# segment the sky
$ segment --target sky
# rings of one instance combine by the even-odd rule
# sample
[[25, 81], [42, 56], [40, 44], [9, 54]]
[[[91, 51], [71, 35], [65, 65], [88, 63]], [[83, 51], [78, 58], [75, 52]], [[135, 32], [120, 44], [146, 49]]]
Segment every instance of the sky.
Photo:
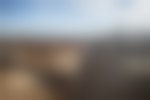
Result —
[[150, 25], [150, 1], [148, 0], [0, 0], [0, 30], [15, 31], [13, 32], [20, 31], [30, 30], [39, 31], [59, 31], [63, 33], [68, 32], [76, 33], [95, 31], [110, 30], [121, 26], [129, 30], [138, 30], [140, 27], [141, 29], [148, 28]]

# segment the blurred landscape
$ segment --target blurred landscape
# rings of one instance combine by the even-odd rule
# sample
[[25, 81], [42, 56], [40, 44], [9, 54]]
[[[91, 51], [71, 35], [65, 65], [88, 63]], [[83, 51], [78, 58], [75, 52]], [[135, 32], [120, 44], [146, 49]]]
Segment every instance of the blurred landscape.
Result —
[[150, 45], [149, 37], [143, 37], [131, 39], [123, 37], [117, 36], [119, 37], [113, 37], [91, 41], [86, 42], [80, 41], [67, 41], [62, 40], [44, 41], [35, 41], [34, 39], [22, 40], [9, 40], [11, 41], [3, 40], [1, 42], [0, 54], [1, 76], [1, 96], [2, 100], [72, 100], [76, 99], [95, 100], [99, 99], [110, 100], [149, 100], [150, 86], [150, 62], [149, 64], [150, 57], [149, 53]]
[[150, 10], [150, 0], [0, 0], [0, 100], [150, 100]]

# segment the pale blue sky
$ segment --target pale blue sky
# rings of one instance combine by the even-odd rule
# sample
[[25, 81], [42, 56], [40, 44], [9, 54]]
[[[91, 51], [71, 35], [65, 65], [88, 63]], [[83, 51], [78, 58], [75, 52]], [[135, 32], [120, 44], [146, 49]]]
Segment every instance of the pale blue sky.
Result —
[[150, 4], [149, 0], [0, 0], [0, 19], [2, 23], [0, 23], [2, 29], [5, 25], [6, 29], [17, 31], [32, 30], [45, 30], [49, 31], [53, 30], [60, 31], [73, 31], [71, 32], [77, 31], [81, 31], [100, 30], [107, 29], [114, 27], [120, 23], [120, 21], [125, 21], [121, 23], [129, 24], [135, 27], [137, 23], [139, 23], [143, 22], [144, 25], [147, 21], [149, 16], [148, 10], [149, 11], [150, 6], [149, 8], [146, 4]]

